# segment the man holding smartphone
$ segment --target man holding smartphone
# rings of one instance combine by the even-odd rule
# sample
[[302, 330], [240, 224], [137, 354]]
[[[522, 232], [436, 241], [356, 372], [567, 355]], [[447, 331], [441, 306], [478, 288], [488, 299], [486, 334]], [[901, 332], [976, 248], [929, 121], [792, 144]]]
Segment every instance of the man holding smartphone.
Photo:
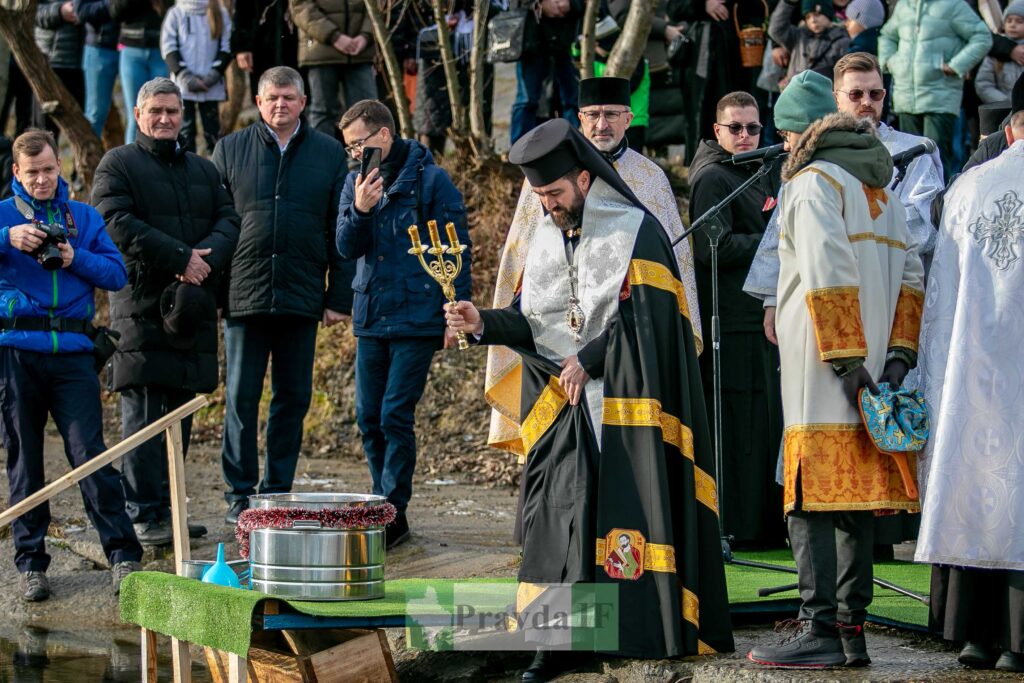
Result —
[[[375, 100], [363, 100], [350, 107], [339, 124], [349, 156], [361, 162], [360, 171], [349, 173], [341, 194], [336, 237], [338, 250], [345, 259], [358, 259], [354, 284], [353, 331], [358, 339], [356, 366], [356, 406], [358, 422], [373, 483], [373, 494], [384, 495], [399, 510], [396, 520], [386, 528], [386, 547], [391, 548], [410, 537], [406, 511], [410, 499], [416, 454], [414, 427], [415, 409], [425, 387], [433, 353], [443, 345], [445, 326], [442, 290], [422, 269], [417, 259], [409, 255], [408, 227], [416, 223], [424, 231], [428, 220], [436, 220], [441, 231], [448, 222], [454, 223], [460, 242], [470, 247], [464, 200], [445, 171], [436, 165], [429, 150], [418, 142], [397, 137], [394, 119], [385, 105]], [[470, 297], [470, 251], [463, 253], [463, 268], [454, 285], [458, 299]]]

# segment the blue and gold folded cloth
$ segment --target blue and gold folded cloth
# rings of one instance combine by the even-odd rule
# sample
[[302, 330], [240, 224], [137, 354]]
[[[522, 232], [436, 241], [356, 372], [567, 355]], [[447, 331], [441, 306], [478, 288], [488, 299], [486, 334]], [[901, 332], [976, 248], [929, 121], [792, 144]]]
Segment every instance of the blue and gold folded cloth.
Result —
[[925, 398], [919, 389], [910, 390], [900, 389], [893, 391], [888, 383], [883, 382], [878, 385], [880, 392], [877, 396], [866, 390], [860, 392], [860, 410], [866, 429], [879, 450], [888, 453], [898, 453], [915, 452], [923, 449], [929, 435], [929, 418]]

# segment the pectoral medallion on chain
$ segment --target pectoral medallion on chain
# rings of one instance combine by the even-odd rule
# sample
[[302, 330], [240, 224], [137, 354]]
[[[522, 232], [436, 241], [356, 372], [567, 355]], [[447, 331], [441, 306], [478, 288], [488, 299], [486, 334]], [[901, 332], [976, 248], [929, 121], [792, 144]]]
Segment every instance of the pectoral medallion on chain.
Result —
[[585, 314], [580, 304], [577, 294], [578, 283], [576, 266], [574, 264], [569, 266], [569, 272], [570, 288], [571, 292], [568, 301], [569, 305], [566, 315], [566, 321], [568, 326], [574, 337], [574, 341], [578, 344], [581, 340], [581, 334], [585, 321]]

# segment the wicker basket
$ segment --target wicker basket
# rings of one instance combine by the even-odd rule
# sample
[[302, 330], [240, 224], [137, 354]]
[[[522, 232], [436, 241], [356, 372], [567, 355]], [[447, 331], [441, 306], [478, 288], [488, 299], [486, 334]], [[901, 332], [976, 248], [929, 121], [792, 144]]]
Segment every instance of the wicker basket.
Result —
[[[739, 40], [741, 62], [744, 67], [760, 67], [763, 61], [766, 44], [766, 33], [763, 22], [761, 26], [753, 26], [749, 25], [741, 28], [738, 21], [738, 3], [733, 7], [734, 22]], [[765, 18], [767, 21], [768, 9], [767, 4], [762, 0], [765, 12]]]

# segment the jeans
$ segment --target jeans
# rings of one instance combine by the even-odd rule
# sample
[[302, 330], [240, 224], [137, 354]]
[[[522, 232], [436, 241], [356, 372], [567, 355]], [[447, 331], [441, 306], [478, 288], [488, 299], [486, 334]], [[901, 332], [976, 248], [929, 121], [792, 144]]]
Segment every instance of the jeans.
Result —
[[189, 100], [183, 100], [183, 114], [181, 134], [185, 139], [186, 151], [196, 152], [197, 124], [197, 111], [202, 124], [202, 134], [205, 144], [207, 154], [212, 155], [216, 143], [220, 138], [219, 101], [204, 101], [200, 102]]
[[542, 96], [544, 82], [549, 75], [553, 76], [559, 97], [561, 109], [561, 116], [578, 127], [578, 73], [572, 62], [571, 54], [567, 51], [549, 55], [537, 55], [525, 56], [516, 64], [517, 84], [516, 98], [512, 107], [510, 129], [510, 140], [512, 144], [538, 124], [537, 118], [538, 104]]
[[944, 180], [948, 181], [954, 172], [954, 140], [957, 116], [953, 114], [939, 113], [928, 113], [924, 114], [899, 114], [899, 128], [904, 132], [932, 139], [937, 144], [944, 169]]
[[124, 99], [127, 122], [125, 136], [125, 144], [134, 143], [137, 130], [133, 112], [139, 90], [146, 82], [160, 76], [165, 77], [169, 76], [167, 67], [161, 56], [158, 48], [126, 47], [121, 48], [119, 72]]
[[[222, 450], [222, 471], [228, 490], [224, 497], [230, 503], [256, 493], [257, 482], [261, 494], [287, 492], [291, 490], [302, 441], [304, 419], [311, 401], [313, 368], [318, 320], [295, 316], [250, 316], [224, 320], [226, 368], [225, 395], [226, 404]], [[267, 366], [271, 360], [271, 400], [267, 425], [263, 480], [259, 482], [259, 408]]]
[[[6, 451], [11, 506], [43, 488], [46, 483], [44, 472], [44, 430], [49, 414], [63, 438], [66, 457], [72, 468], [80, 466], [106, 450], [103, 438], [100, 388], [91, 353], [61, 354], [44, 354], [3, 347], [0, 351], [0, 431]], [[142, 551], [125, 510], [118, 472], [108, 464], [78, 483], [90, 522], [97, 529], [105, 555], [110, 563], [141, 560]], [[16, 566], [20, 572], [48, 570], [50, 558], [45, 549], [45, 537], [51, 518], [48, 503], [43, 503], [12, 521]]]
[[[101, 137], [112, 103], [113, 90], [119, 67], [119, 55], [116, 49], [103, 48], [93, 45], [85, 45], [83, 53], [83, 69], [85, 76], [85, 96], [84, 113], [96, 136]], [[133, 119], [130, 109], [127, 114]]]
[[[128, 515], [134, 524], [170, 518], [170, 497], [168, 479], [168, 461], [165, 439], [162, 435], [151, 439], [124, 455], [122, 482]], [[143, 387], [121, 391], [122, 425], [122, 438], [126, 438], [192, 399], [194, 392], [162, 387]], [[192, 418], [188, 417], [181, 422], [183, 447], [187, 454], [192, 422]]]
[[410, 500], [416, 457], [416, 445], [414, 429], [416, 406], [423, 393], [434, 352], [438, 347], [438, 341], [432, 337], [383, 338], [358, 337], [356, 363], [356, 401], [357, 419], [372, 480], [374, 494], [384, 496], [403, 514]]
[[336, 127], [341, 117], [342, 111], [341, 98], [343, 97], [346, 109], [359, 101], [366, 99], [377, 99], [376, 82], [371, 64], [355, 64], [353, 65], [321, 65], [309, 67], [308, 78], [310, 91], [309, 104], [309, 122], [312, 127], [329, 136], [336, 137]]

